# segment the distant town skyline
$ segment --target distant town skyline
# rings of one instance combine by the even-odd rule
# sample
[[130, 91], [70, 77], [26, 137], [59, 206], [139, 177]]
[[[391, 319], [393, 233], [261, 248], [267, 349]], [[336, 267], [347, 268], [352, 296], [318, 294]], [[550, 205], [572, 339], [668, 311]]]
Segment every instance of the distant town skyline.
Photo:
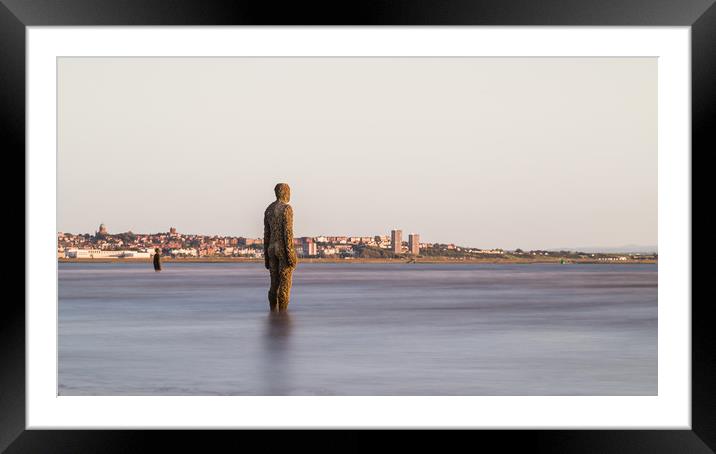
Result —
[[[130, 232], [139, 235], [156, 235], [167, 234], [171, 236], [180, 235], [215, 237], [226, 237], [262, 240], [262, 235], [253, 236], [249, 235], [216, 233], [180, 232], [177, 228], [172, 226], [167, 229], [148, 232], [130, 230], [116, 231], [111, 231], [104, 223], [100, 223], [99, 227], [93, 231], [81, 232], [58, 231], [57, 234], [87, 235], [116, 235]], [[407, 242], [402, 236], [402, 230], [390, 229], [388, 236], [383, 231], [372, 235], [339, 234], [331, 233], [309, 236], [298, 236], [294, 238], [371, 238], [379, 236], [389, 239], [392, 251], [397, 252], [393, 245], [398, 242], [407, 243], [407, 250], [417, 255], [421, 243], [420, 234], [413, 232], [409, 233]], [[658, 245], [638, 244], [626, 244], [621, 246], [611, 247], [587, 246], [552, 247], [534, 248], [533, 250], [557, 251], [561, 250], [570, 251], [597, 252], [658, 252]], [[436, 241], [431, 243], [444, 244], [449, 244], [463, 247], [474, 248], [477, 246], [446, 241]], [[491, 248], [484, 248], [491, 250], [496, 249], [511, 250], [496, 246]], [[510, 248], [513, 250], [522, 248]]]
[[[547, 258], [564, 260], [611, 261], [632, 261], [657, 260], [656, 248], [648, 251], [626, 250], [618, 251], [616, 256], [607, 251], [565, 250], [558, 251], [491, 248], [481, 248], [451, 243], [421, 243], [419, 233], [410, 233], [406, 242], [400, 229], [392, 229], [388, 235], [355, 236], [351, 235], [304, 237], [294, 237], [293, 244], [298, 256], [304, 258], [343, 259], [381, 259], [385, 260], [406, 259], [412, 261], [420, 259], [462, 260], [491, 259], [508, 260], [543, 259]], [[139, 232], [111, 232], [103, 222], [94, 233], [83, 233], [57, 232], [57, 259], [148, 259], [157, 252], [174, 258], [237, 259], [263, 259], [265, 248], [263, 238], [192, 234], [181, 233], [176, 227], [170, 227], [168, 231], [147, 233]]]
[[182, 233], [261, 237], [263, 210], [273, 199], [273, 185], [282, 181], [291, 185], [295, 236], [343, 235], [368, 236], [400, 228], [405, 236], [416, 232], [424, 242], [460, 244], [478, 248], [539, 249], [588, 246], [599, 248], [657, 244], [656, 58], [77, 58], [60, 58], [58, 62], [58, 192], [57, 231], [92, 234], [103, 221], [111, 232], [163, 232], [173, 225]]

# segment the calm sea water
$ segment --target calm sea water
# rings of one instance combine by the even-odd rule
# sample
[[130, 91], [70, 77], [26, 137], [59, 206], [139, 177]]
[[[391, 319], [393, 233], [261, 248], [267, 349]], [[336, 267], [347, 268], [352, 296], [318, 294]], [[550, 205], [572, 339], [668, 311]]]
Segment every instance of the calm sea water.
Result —
[[261, 264], [164, 264], [164, 271], [155, 274], [150, 264], [59, 264], [59, 395], [653, 395], [657, 393], [657, 265], [462, 265], [390, 264], [298, 264], [288, 318], [269, 316], [267, 298], [268, 273]]

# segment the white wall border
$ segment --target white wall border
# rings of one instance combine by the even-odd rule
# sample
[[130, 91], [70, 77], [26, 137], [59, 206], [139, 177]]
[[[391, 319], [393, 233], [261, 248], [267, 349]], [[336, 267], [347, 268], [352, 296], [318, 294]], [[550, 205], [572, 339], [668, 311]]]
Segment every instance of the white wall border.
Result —
[[[28, 27], [27, 32], [27, 269], [26, 279], [27, 367], [27, 429], [54, 428], [223, 428], [246, 427], [449, 427], [516, 428], [660, 428], [689, 429], [691, 425], [691, 327], [691, 206], [690, 27], [227, 27]], [[57, 396], [56, 137], [56, 58], [62, 56], [658, 56], [658, 182], [659, 188], [658, 395], [627, 397], [512, 396], [428, 397], [272, 397], [238, 396], [224, 397], [113, 397]]]

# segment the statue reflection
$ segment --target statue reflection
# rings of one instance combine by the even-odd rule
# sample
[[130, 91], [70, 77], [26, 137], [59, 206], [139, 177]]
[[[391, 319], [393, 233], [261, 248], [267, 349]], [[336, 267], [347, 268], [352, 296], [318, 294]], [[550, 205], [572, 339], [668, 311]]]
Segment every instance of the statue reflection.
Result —
[[291, 383], [290, 374], [290, 339], [292, 328], [292, 322], [290, 314], [285, 312], [270, 312], [267, 317], [267, 321], [264, 336], [264, 344], [263, 367], [265, 390], [265, 395], [284, 395], [289, 394], [289, 387]]

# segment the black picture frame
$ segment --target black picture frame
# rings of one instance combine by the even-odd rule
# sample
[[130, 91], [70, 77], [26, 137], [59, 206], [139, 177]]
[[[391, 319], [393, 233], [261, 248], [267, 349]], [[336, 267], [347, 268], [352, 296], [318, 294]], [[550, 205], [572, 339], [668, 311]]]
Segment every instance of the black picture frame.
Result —
[[[365, 25], [464, 26], [468, 25], [587, 26], [691, 26], [692, 102], [692, 156], [705, 154], [716, 149], [713, 137], [716, 126], [716, 7], [713, 0], [650, 1], [640, 0], [589, 1], [585, 0], [488, 0], [398, 0], [335, 2], [293, 2], [279, 6], [272, 3], [240, 0], [202, 1], [198, 0], [0, 0], [0, 127], [4, 158], [25, 156], [25, 65], [26, 27], [33, 26], [268, 25]], [[497, 442], [506, 453], [519, 448], [540, 452], [684, 452], [703, 453], [716, 452], [716, 342], [709, 315], [710, 299], [692, 299], [692, 430], [565, 430], [469, 431], [470, 445]], [[21, 298], [6, 298], [0, 310], [0, 348], [2, 352], [0, 370], [0, 450], [11, 452], [113, 452], [138, 451], [152, 444], [164, 445], [170, 441], [203, 448], [218, 441], [228, 441], [237, 447], [237, 436], [246, 444], [246, 434], [232, 431], [70, 430], [25, 430], [25, 305]], [[4, 180], [5, 195], [17, 193], [17, 187]], [[352, 435], [341, 435], [340, 447], [353, 439]], [[297, 443], [304, 436], [293, 433], [288, 442]], [[410, 434], [418, 442], [423, 435]]]

